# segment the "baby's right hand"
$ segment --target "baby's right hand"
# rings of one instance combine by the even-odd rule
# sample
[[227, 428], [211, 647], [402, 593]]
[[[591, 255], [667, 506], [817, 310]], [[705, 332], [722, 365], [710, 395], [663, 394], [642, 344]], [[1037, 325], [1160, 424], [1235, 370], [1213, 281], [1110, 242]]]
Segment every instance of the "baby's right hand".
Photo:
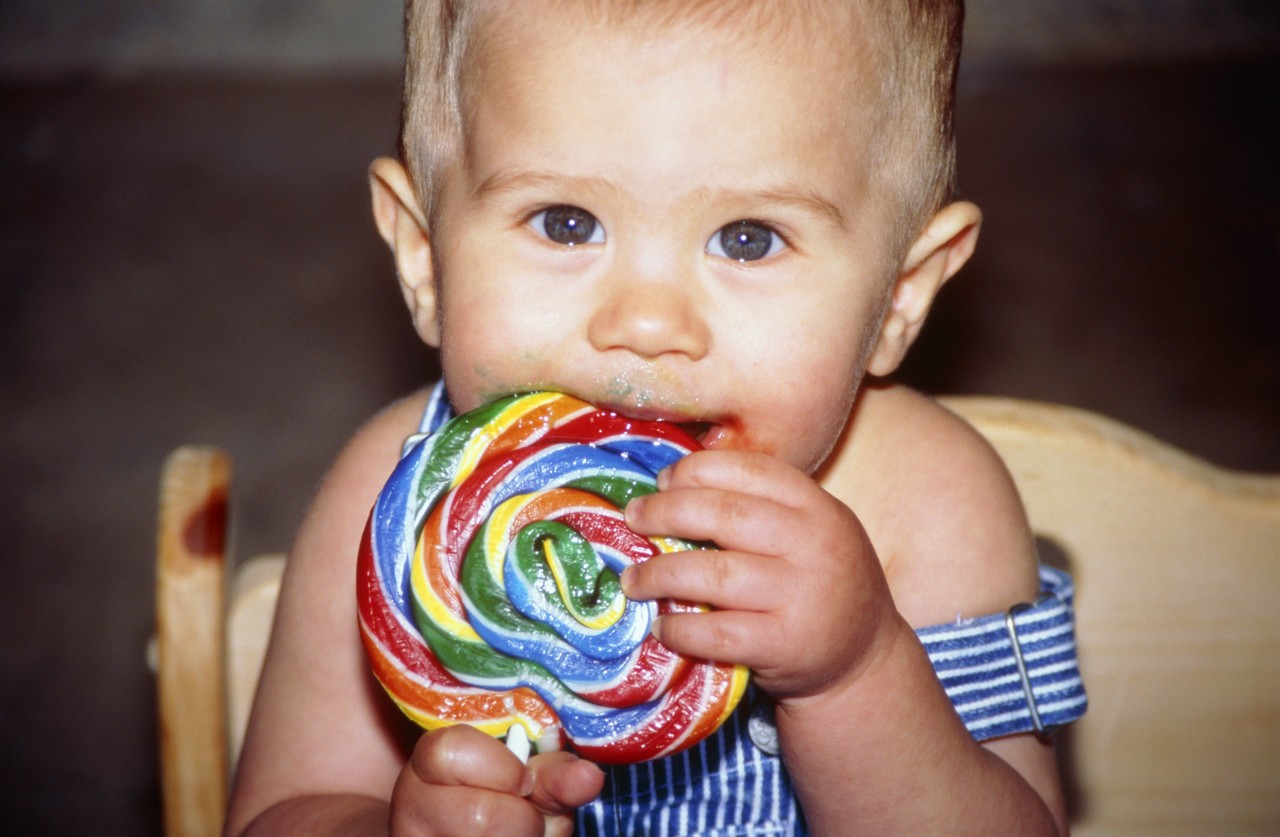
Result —
[[397, 780], [392, 793], [390, 822], [392, 834], [466, 835], [480, 834], [519, 837], [555, 837], [572, 834], [574, 809], [599, 795], [605, 777], [598, 767], [565, 751], [533, 756], [526, 767], [500, 741], [467, 726], [454, 726], [423, 735]]

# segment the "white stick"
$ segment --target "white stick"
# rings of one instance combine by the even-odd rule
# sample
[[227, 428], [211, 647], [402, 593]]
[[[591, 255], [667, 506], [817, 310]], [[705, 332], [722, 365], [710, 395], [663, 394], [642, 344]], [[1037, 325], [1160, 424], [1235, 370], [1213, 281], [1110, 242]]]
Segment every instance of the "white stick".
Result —
[[506, 735], [506, 747], [523, 763], [527, 763], [532, 748], [526, 731], [522, 724], [516, 723], [509, 728]]

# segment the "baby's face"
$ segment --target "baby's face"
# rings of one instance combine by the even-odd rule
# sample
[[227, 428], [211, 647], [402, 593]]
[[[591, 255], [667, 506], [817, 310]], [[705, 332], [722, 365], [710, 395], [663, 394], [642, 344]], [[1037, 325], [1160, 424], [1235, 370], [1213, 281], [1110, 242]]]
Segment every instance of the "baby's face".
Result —
[[432, 240], [438, 267], [442, 364], [455, 405], [465, 411], [504, 394], [537, 389], [561, 390], [635, 416], [693, 422], [706, 447], [763, 450], [812, 472], [828, 454], [846, 420], [897, 267], [887, 249], [892, 237], [884, 202], [871, 196], [864, 149], [872, 119], [848, 88], [860, 81], [839, 50], [790, 33], [740, 33], [690, 28], [655, 36], [601, 28], [539, 5], [539, 13], [483, 25], [502, 27], [483, 58], [479, 84], [470, 97], [465, 163], [451, 172], [440, 196]]

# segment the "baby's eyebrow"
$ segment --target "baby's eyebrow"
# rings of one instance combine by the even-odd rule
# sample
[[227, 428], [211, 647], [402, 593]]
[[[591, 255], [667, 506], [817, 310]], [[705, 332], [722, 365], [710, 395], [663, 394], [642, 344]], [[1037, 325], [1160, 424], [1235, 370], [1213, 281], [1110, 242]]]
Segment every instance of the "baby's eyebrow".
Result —
[[537, 174], [532, 172], [504, 170], [493, 173], [476, 187], [473, 193], [476, 198], [481, 199], [493, 197], [502, 193], [524, 188], [534, 187], [550, 183], [552, 179], [549, 175]]
[[717, 201], [736, 201], [769, 206], [784, 206], [827, 219], [839, 228], [845, 228], [846, 220], [843, 213], [835, 203], [818, 193], [804, 189], [784, 187], [759, 190], [716, 190], [710, 196]]
[[614, 187], [605, 181], [597, 178], [587, 178], [516, 169], [496, 171], [474, 188], [474, 195], [477, 200], [484, 201], [514, 192], [555, 188], [562, 191], [568, 189], [577, 193], [607, 191], [617, 191]]

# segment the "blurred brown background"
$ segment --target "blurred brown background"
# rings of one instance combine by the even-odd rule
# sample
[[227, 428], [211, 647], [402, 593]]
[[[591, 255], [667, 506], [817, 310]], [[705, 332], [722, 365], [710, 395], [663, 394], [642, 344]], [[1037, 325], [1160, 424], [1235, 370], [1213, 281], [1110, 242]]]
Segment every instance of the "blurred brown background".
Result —
[[[152, 528], [158, 467], [173, 445], [195, 441], [222, 445], [235, 456], [239, 554], [286, 547], [324, 465], [364, 416], [431, 377], [433, 358], [415, 342], [366, 206], [365, 166], [393, 146], [396, 121], [399, 3], [267, 0], [256, 3], [5, 0], [0, 7], [0, 519], [5, 555], [0, 586], [0, 807], [14, 834], [158, 834], [153, 684], [143, 659], [152, 624]], [[1271, 115], [1280, 97], [1280, 12], [1271, 0], [972, 0], [959, 121], [962, 186], [988, 213], [980, 254], [943, 297], [904, 375], [929, 391], [991, 393], [1059, 401], [1111, 414], [1228, 467], [1280, 471], [1280, 134]]]

